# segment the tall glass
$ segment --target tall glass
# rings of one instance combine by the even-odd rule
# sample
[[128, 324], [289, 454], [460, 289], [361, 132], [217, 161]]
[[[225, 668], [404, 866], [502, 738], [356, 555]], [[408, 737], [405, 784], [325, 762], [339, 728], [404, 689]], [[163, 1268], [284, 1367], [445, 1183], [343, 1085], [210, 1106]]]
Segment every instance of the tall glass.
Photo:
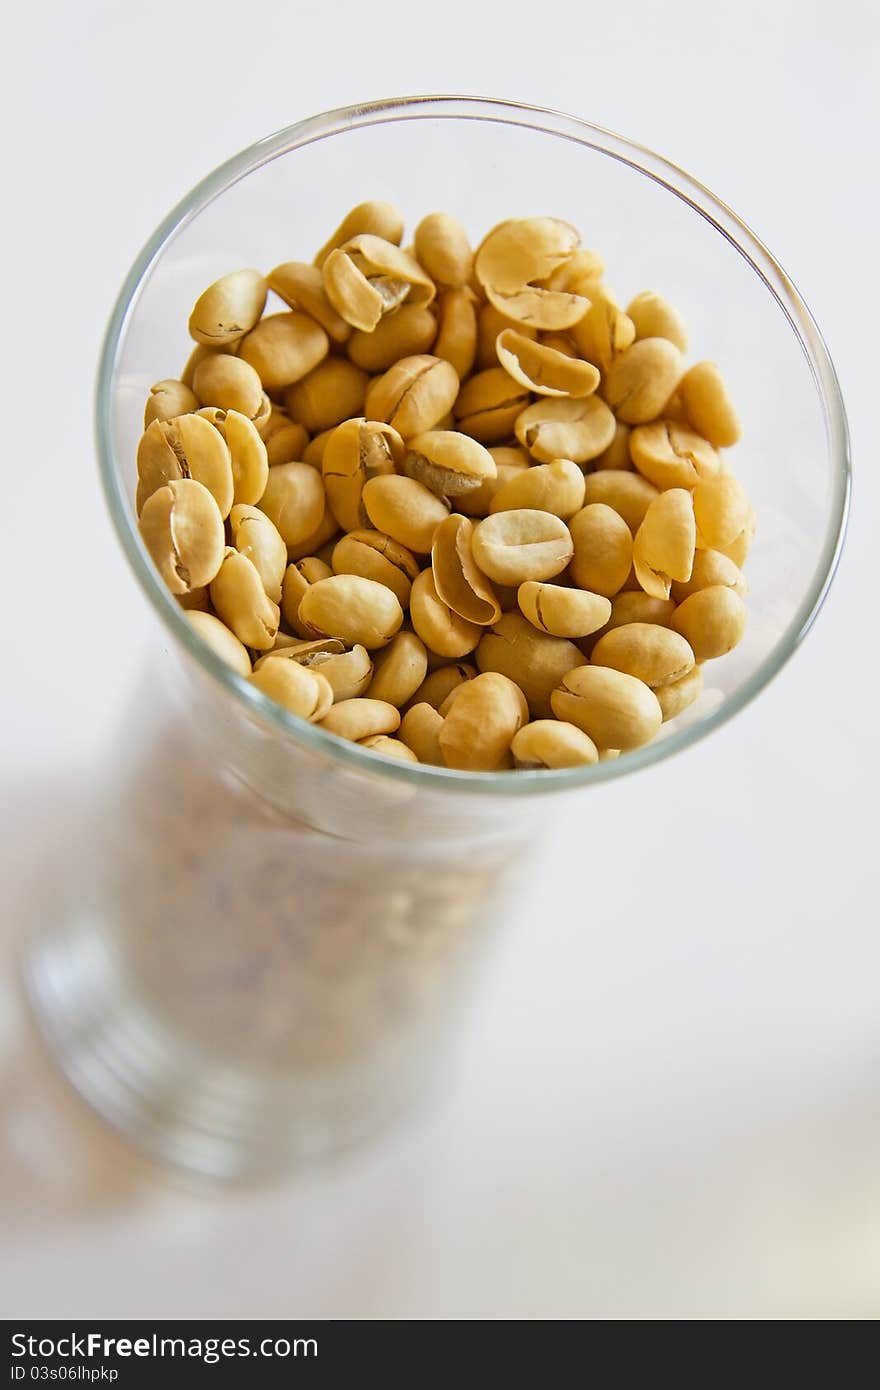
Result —
[[[29, 946], [25, 976], [41, 1027], [66, 1074], [95, 1107], [145, 1149], [195, 1170], [218, 1175], [262, 1173], [351, 1142], [373, 1129], [426, 1089], [516, 874], [539, 863], [539, 829], [566, 792], [581, 799], [579, 814], [591, 815], [600, 784], [683, 749], [743, 708], [777, 672], [811, 625], [831, 580], [842, 540], [850, 484], [846, 422], [833, 367], [808, 309], [776, 261], [731, 211], [681, 170], [637, 145], [570, 117], [513, 104], [464, 98], [410, 98], [337, 111], [294, 125], [237, 156], [198, 185], [158, 228], [123, 285], [106, 337], [98, 380], [97, 443], [104, 484], [120, 542], [158, 619], [161, 636], [120, 746], [96, 788], [80, 889]], [[134, 514], [135, 454], [148, 386], [180, 369], [187, 354], [186, 311], [204, 286], [229, 269], [308, 257], [351, 204], [381, 196], [401, 205], [409, 223], [436, 207], [458, 215], [474, 236], [503, 217], [547, 213], [570, 220], [606, 258], [613, 285], [659, 289], [684, 311], [699, 355], [720, 361], [745, 425], [736, 466], [756, 505], [760, 530], [748, 563], [750, 626], [742, 646], [722, 661], [699, 705], [664, 727], [660, 741], [616, 761], [559, 772], [471, 774], [382, 760], [284, 712], [220, 661], [188, 624], [141, 547]]]

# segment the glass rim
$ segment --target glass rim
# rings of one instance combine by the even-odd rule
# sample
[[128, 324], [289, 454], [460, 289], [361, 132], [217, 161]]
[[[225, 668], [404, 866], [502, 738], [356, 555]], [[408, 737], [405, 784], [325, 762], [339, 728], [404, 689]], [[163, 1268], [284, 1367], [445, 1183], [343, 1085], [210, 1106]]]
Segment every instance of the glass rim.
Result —
[[[138, 582], [163, 623], [208, 676], [237, 701], [251, 718], [350, 768], [439, 791], [483, 795], [517, 796], [572, 789], [613, 779], [663, 761], [717, 730], [752, 701], [781, 670], [811, 627], [825, 599], [839, 561], [846, 528], [851, 484], [851, 462], [846, 414], [836, 372], [821, 333], [800, 293], [774, 256], [744, 222], [708, 188], [671, 161], [640, 144], [577, 117], [516, 101], [465, 96], [415, 95], [338, 108], [294, 123], [246, 148], [210, 172], [170, 211], [136, 257], [113, 307], [100, 354], [95, 397], [95, 435], [103, 489], [117, 536]], [[522, 127], [572, 141], [617, 160], [667, 189], [717, 230], [741, 255], [775, 298], [801, 345], [821, 401], [832, 471], [829, 513], [823, 545], [809, 586], [782, 636], [747, 679], [717, 707], [687, 727], [615, 759], [569, 769], [468, 772], [382, 758], [284, 710], [226, 664], [197, 633], [161, 579], [141, 542], [112, 439], [113, 390], [121, 345], [140, 292], [165, 249], [189, 222], [226, 190], [267, 163], [298, 148], [352, 130], [413, 118], [475, 120]]]

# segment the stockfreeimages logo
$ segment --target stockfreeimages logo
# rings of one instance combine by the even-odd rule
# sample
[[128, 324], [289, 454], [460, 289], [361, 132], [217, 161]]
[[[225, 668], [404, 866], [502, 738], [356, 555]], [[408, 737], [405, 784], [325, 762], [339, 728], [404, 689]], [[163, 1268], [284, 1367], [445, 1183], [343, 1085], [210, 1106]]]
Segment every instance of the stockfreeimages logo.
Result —
[[[156, 1335], [135, 1338], [107, 1337], [98, 1331], [81, 1334], [72, 1333], [58, 1338], [40, 1337], [15, 1332], [11, 1338], [13, 1358], [26, 1358], [31, 1361], [60, 1358], [66, 1361], [91, 1360], [176, 1358], [200, 1360], [213, 1365], [223, 1359], [258, 1357], [271, 1358], [318, 1357], [318, 1344], [316, 1338], [265, 1338], [254, 1344], [250, 1338], [167, 1338]], [[118, 1373], [111, 1368], [79, 1367], [61, 1365], [52, 1379], [115, 1379]], [[12, 1366], [12, 1379], [34, 1378], [35, 1367], [17, 1363]]]

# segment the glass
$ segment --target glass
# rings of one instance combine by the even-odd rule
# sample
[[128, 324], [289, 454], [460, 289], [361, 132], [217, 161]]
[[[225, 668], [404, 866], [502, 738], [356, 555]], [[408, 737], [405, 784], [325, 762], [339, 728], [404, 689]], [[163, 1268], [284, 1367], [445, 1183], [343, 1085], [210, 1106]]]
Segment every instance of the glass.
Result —
[[[161, 626], [163, 638], [127, 723], [129, 733], [109, 761], [113, 776], [95, 790], [96, 817], [76, 905], [47, 924], [26, 957], [26, 978], [40, 1024], [68, 1077], [98, 1110], [148, 1150], [192, 1169], [223, 1176], [268, 1171], [355, 1140], [423, 1092], [475, 977], [475, 965], [518, 869], [538, 861], [538, 830], [564, 798], [680, 751], [742, 709], [776, 673], [809, 629], [831, 581], [843, 538], [850, 483], [846, 421], [833, 366], [808, 309], [778, 263], [729, 208], [668, 160], [573, 117], [508, 103], [460, 98], [409, 98], [332, 112], [290, 127], [235, 157], [199, 184], [162, 224], [135, 263], [114, 309], [99, 367], [96, 437], [105, 490], [121, 543]], [[652, 745], [595, 767], [540, 773], [469, 774], [378, 760], [276, 707], [202, 645], [141, 548], [134, 516], [135, 453], [148, 386], [179, 369], [189, 354], [185, 313], [203, 287], [229, 269], [311, 255], [349, 206], [367, 196], [399, 203], [409, 223], [436, 207], [456, 213], [475, 236], [505, 216], [548, 212], [573, 222], [607, 259], [609, 280], [628, 292], [656, 287], [684, 312], [696, 354], [720, 362], [745, 426], [735, 465], [757, 508], [759, 532], [748, 561], [750, 623], [743, 645], [711, 669], [711, 690]]]

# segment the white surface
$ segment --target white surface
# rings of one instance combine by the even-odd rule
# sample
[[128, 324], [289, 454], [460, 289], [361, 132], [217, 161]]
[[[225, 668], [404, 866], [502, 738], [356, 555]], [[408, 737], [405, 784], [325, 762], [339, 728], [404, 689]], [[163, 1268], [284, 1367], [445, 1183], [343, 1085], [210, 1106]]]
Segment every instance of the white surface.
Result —
[[[414, 19], [411, 5], [299, 5], [45, 3], [15, 7], [4, 78], [4, 429], [2, 823], [5, 961], [0, 1148], [0, 1306], [5, 1316], [298, 1316], [373, 1317], [862, 1316], [880, 1313], [880, 1050], [878, 966], [876, 535], [880, 498], [876, 460], [876, 132], [880, 13], [872, 3], [744, 4], [720, 13], [705, 4], [557, 5], [552, 15], [451, 1]], [[733, 205], [781, 258], [825, 330], [849, 408], [857, 470], [854, 516], [840, 575], [814, 634], [758, 705], [692, 753], [602, 791], [560, 838], [536, 893], [510, 931], [469, 1039], [469, 1064], [434, 1107], [378, 1148], [305, 1182], [237, 1194], [194, 1193], [146, 1169], [64, 1092], [26, 1031], [10, 950], [37, 914], [34, 885], [65, 852], [55, 808], [69, 805], [99, 758], [148, 623], [105, 519], [91, 455], [91, 389], [99, 338], [116, 289], [140, 245], [169, 206], [212, 165], [264, 133], [317, 110], [395, 91], [481, 91], [568, 109], [651, 144], [693, 171]]]

